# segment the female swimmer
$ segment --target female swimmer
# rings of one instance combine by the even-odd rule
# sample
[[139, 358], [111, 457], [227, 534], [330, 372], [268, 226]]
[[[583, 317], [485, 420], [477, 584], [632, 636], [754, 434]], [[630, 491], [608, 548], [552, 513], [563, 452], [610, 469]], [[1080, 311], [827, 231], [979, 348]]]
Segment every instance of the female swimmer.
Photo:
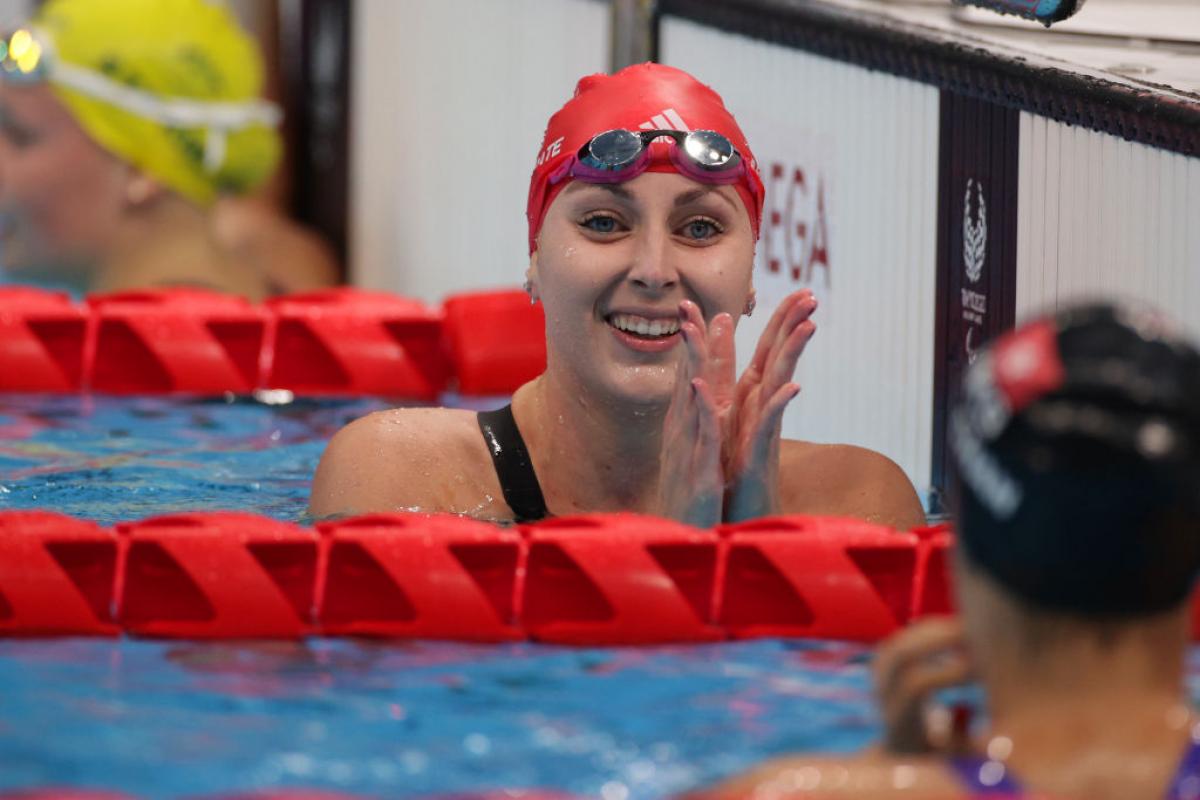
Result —
[[550, 119], [532, 177], [528, 205], [530, 258], [527, 287], [547, 312], [547, 371], [515, 392], [511, 406], [490, 415], [443, 409], [405, 409], [376, 413], [348, 425], [331, 440], [315, 476], [310, 509], [316, 517], [402, 509], [452, 512], [490, 520], [534, 520], [545, 516], [622, 510], [656, 514], [703, 526], [781, 512], [851, 515], [906, 529], [924, 522], [919, 500], [902, 470], [881, 455], [859, 448], [780, 440], [780, 417], [800, 388], [790, 381], [798, 359], [812, 336], [817, 301], [808, 291], [793, 293], [775, 311], [744, 374], [735, 376], [733, 333], [737, 318], [753, 309], [752, 264], [763, 203], [763, 186], [746, 139], [716, 93], [680, 70], [653, 63], [581, 79], [573, 98]]
[[[951, 438], [962, 478], [955, 585], [962, 620], [919, 622], [882, 647], [875, 662], [885, 732], [884, 748], [852, 759], [783, 758], [692, 799], [743, 798], [1079, 798], [1109, 800], [1200, 797], [1200, 720], [1190, 708], [1184, 661], [1190, 638], [1189, 596], [1200, 561], [1200, 354], [1157, 316], [1143, 310], [1095, 306], [1067, 310], [1001, 339], [969, 369], [964, 402], [951, 419]], [[987, 730], [973, 738], [954, 726], [931, 732], [926, 724], [929, 694], [964, 681], [973, 672], [987, 699]]]
[[0, 53], [4, 60], [0, 76], [0, 262], [9, 279], [61, 285], [80, 291], [111, 291], [150, 286], [191, 285], [260, 298], [271, 290], [267, 276], [226, 246], [209, 216], [219, 196], [249, 192], [272, 174], [279, 157], [278, 110], [258, 100], [263, 68], [256, 44], [240, 29], [228, 8], [200, 0], [49, 0], [28, 26], [5, 37]]

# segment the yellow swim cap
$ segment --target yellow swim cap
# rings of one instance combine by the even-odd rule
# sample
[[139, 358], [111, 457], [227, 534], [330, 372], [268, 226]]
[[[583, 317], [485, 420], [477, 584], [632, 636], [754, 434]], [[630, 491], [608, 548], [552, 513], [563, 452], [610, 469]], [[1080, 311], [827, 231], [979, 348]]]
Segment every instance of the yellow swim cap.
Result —
[[219, 194], [248, 192], [272, 174], [279, 160], [281, 145], [276, 129], [278, 109], [259, 100], [263, 79], [262, 58], [254, 41], [243, 31], [223, 4], [201, 0], [48, 0], [30, 26], [44, 50], [45, 74], [54, 90], [89, 135], [109, 151], [201, 205], [211, 204]]

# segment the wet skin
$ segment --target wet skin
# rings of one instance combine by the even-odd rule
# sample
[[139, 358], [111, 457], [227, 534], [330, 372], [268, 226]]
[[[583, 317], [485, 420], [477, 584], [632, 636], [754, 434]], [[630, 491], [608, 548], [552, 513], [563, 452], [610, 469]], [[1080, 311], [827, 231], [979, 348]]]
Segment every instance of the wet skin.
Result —
[[[734, 373], [732, 329], [751, 299], [754, 244], [748, 214], [733, 189], [699, 184], [673, 173], [650, 172], [610, 188], [573, 182], [549, 208], [528, 273], [533, 294], [546, 306], [548, 362], [546, 373], [517, 390], [512, 405], [552, 514], [625, 510], [655, 513], [705, 526], [732, 517], [725, 512], [736, 506], [746, 517], [770, 512], [846, 514], [907, 528], [924, 522], [915, 493], [900, 469], [882, 456], [859, 448], [779, 441], [778, 416], [795, 393], [790, 374], [813, 331], [814, 300], [805, 292], [787, 298], [753, 362], [758, 366], [740, 379]], [[406, 508], [454, 512], [495, 519], [511, 518], [473, 414], [443, 409], [384, 411], [352, 423], [331, 441], [315, 477], [310, 510], [317, 516]], [[743, 503], [729, 501], [741, 487]]]

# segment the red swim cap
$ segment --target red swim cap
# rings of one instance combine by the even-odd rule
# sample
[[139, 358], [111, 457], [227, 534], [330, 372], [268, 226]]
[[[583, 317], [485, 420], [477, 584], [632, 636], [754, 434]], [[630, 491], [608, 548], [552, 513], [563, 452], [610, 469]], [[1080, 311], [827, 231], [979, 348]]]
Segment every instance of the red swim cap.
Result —
[[[559, 192], [570, 183], [570, 178], [550, 187], [548, 178], [597, 133], [618, 128], [630, 129], [713, 130], [727, 137], [737, 149], [748, 167], [745, 179], [733, 184], [748, 211], [754, 235], [757, 241], [764, 200], [764, 190], [757, 164], [744, 135], [718, 94], [684, 71], [653, 62], [626, 67], [614, 75], [596, 74], [584, 77], [578, 83], [573, 97], [549, 120], [531, 179], [527, 208], [530, 253], [536, 251], [536, 239], [547, 210]], [[650, 171], [675, 171], [669, 159], [656, 159]]]

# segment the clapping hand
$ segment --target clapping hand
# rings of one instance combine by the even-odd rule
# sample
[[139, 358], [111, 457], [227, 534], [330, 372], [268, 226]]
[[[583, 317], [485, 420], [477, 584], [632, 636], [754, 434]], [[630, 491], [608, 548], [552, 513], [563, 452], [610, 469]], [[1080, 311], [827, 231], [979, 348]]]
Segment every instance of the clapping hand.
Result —
[[698, 306], [689, 300], [680, 303], [681, 328], [686, 350], [681, 362], [674, 395], [665, 422], [661, 480], [662, 513], [701, 527], [779, 512], [779, 461], [781, 420], [787, 404], [799, 393], [799, 386], [791, 380], [799, 358], [816, 329], [810, 318], [818, 305], [810, 290], [790, 294], [777, 308], [759, 340], [753, 359], [741, 377], [735, 380], [734, 323], [729, 313], [719, 313], [706, 325]]

